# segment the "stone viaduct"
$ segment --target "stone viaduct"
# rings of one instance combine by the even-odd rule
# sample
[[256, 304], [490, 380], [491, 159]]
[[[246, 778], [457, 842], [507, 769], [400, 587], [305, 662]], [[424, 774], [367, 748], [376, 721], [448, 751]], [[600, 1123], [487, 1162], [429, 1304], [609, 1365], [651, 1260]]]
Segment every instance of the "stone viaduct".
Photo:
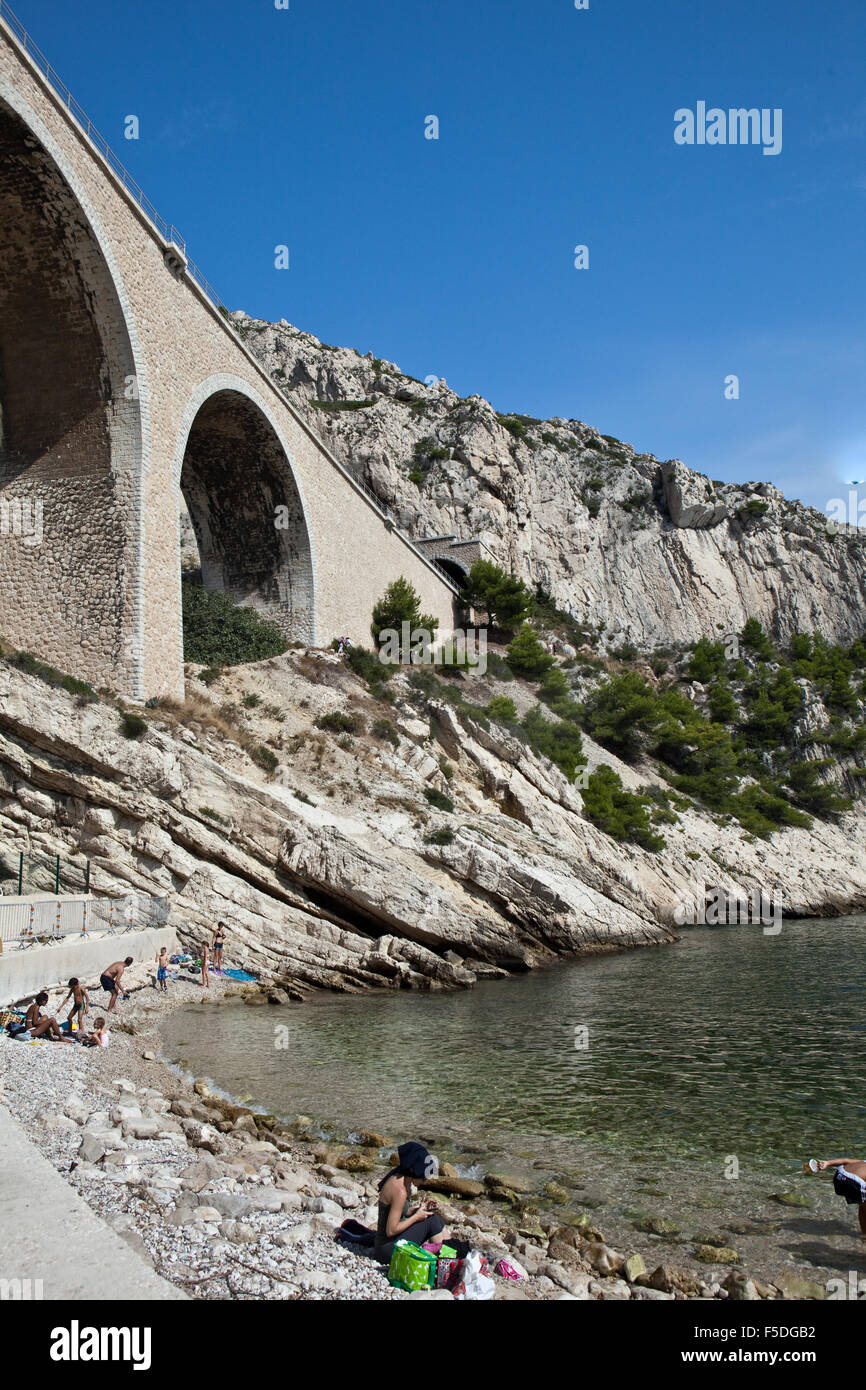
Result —
[[0, 0], [0, 636], [72, 673], [135, 700], [183, 694], [178, 494], [183, 493], [196, 531], [206, 588], [222, 588], [276, 620], [290, 639], [323, 646], [342, 633], [366, 643], [373, 604], [390, 581], [404, 574], [420, 593], [422, 611], [437, 615], [443, 635], [453, 630], [455, 587], [431, 557], [410, 542], [300, 418], [290, 401], [246, 348], [173, 228], [164, 224]]

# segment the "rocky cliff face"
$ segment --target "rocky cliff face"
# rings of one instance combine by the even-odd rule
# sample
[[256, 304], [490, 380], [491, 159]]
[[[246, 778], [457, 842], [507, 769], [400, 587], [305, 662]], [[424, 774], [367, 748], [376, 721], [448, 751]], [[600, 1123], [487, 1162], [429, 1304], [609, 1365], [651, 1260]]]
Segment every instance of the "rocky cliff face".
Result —
[[642, 646], [689, 641], [739, 627], [752, 615], [777, 638], [786, 639], [795, 630], [819, 630], [828, 638], [850, 640], [861, 632], [866, 585], [866, 551], [859, 535], [828, 535], [826, 516], [786, 499], [769, 483], [717, 484], [674, 461], [665, 464], [576, 420], [499, 416], [481, 396], [460, 399], [443, 380], [425, 384], [403, 375], [394, 364], [323, 343], [283, 321], [276, 325], [252, 320], [239, 311], [234, 317], [242, 337], [342, 461], [379, 497], [402, 527], [415, 538], [456, 533], [462, 538], [479, 536], [502, 566], [550, 592], [559, 606], [594, 628], [603, 626], [605, 646], [627, 639]]
[[[231, 925], [231, 957], [297, 991], [317, 986], [352, 991], [372, 986], [430, 988], [460, 987], [567, 955], [672, 942], [676, 909], [712, 884], [732, 893], [775, 892], [790, 915], [866, 908], [866, 864], [862, 851], [866, 815], [861, 805], [835, 826], [819, 823], [756, 842], [734, 823], [690, 807], [679, 811], [660, 855], [614, 841], [583, 817], [580, 792], [552, 765], [494, 722], [486, 726], [446, 702], [419, 698], [403, 675], [393, 677], [394, 705], [379, 705], [339, 659], [328, 653], [300, 651], [228, 672], [209, 688], [190, 673], [188, 702], [147, 711], [148, 729], [140, 739], [123, 737], [119, 709], [108, 699], [88, 703], [0, 661], [0, 844], [37, 855], [88, 856], [94, 893], [115, 896], [134, 890], [170, 895], [173, 922], [189, 945], [201, 945], [221, 917]], [[585, 739], [590, 773], [603, 761], [616, 769], [629, 789], [649, 785], [654, 774], [627, 766]], [[314, 721], [336, 711], [356, 716], [354, 737], [325, 734]], [[280, 766], [267, 774], [255, 759], [262, 746], [273, 750]], [[534, 701], [530, 689], [512, 681], [508, 691], [526, 708]], [[436, 810], [424, 793], [447, 793], [455, 808]], [[498, 691], [494, 681], [474, 678], [482, 702]]]

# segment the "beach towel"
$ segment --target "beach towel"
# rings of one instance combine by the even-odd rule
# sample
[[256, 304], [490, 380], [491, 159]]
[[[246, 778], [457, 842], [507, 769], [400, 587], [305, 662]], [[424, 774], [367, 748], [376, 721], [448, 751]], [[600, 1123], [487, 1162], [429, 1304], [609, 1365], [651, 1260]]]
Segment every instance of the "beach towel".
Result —
[[258, 978], [242, 970], [234, 969], [228, 969], [221, 971], [216, 971], [213, 973], [223, 974], [233, 979], [244, 982], [255, 982]]

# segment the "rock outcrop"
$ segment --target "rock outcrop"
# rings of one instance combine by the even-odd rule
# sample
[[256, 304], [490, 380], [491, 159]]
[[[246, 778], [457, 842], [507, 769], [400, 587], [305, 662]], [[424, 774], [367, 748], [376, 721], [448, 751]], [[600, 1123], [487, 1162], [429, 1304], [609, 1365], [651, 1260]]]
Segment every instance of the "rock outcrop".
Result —
[[641, 646], [693, 641], [724, 629], [738, 629], [752, 615], [776, 638], [787, 638], [795, 629], [820, 631], [829, 638], [850, 640], [860, 634], [866, 587], [866, 552], [859, 534], [829, 534], [824, 514], [791, 501], [766, 483], [716, 484], [677, 461], [664, 463], [576, 420], [499, 415], [480, 395], [461, 398], [442, 380], [415, 381], [392, 363], [326, 344], [282, 321], [275, 326], [237, 313], [234, 318], [243, 338], [342, 462], [383, 502], [400, 526], [416, 539], [453, 534], [480, 539], [501, 565], [551, 593], [559, 606], [602, 633], [605, 647], [630, 639]]
[[[314, 727], [316, 716], [339, 709], [374, 718], [381, 710], [345, 665], [329, 653], [299, 652], [226, 672], [210, 690], [191, 677], [188, 703], [147, 711], [148, 727], [142, 738], [124, 738], [119, 708], [108, 699], [89, 703], [0, 661], [0, 843], [38, 858], [59, 854], [83, 878], [84, 856], [92, 861], [91, 889], [102, 896], [146, 891], [171, 897], [172, 922], [189, 946], [201, 945], [220, 917], [230, 923], [233, 959], [295, 992], [311, 989], [456, 988], [570, 955], [675, 941], [678, 906], [712, 885], [732, 894], [775, 893], [789, 915], [866, 909], [865, 813], [861, 802], [836, 825], [819, 822], [756, 841], [737, 825], [691, 807], [680, 809], [663, 854], [611, 839], [583, 816], [580, 792], [551, 764], [506, 730], [439, 701], [429, 700], [422, 720], [404, 676], [393, 676], [392, 741], [332, 738]], [[648, 786], [652, 773], [627, 766], [585, 738], [590, 773], [603, 761], [616, 769], [628, 789]], [[280, 766], [268, 774], [246, 750], [267, 744], [279, 750]], [[448, 796], [453, 813], [434, 809], [424, 792]]]

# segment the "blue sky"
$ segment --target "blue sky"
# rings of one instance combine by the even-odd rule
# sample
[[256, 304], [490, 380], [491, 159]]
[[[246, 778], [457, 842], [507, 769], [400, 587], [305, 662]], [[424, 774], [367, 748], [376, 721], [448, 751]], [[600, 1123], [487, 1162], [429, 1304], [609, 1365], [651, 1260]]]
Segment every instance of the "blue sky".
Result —
[[[571, 0], [297, 0], [279, 11], [272, 0], [159, 0], [119, 7], [115, 0], [13, 0], [19, 18], [166, 219], [186, 236], [190, 253], [230, 307], [296, 324], [323, 339], [387, 357], [415, 376], [442, 375], [461, 395], [479, 391], [502, 410], [576, 417], [642, 448], [729, 480], [766, 479], [823, 509], [847, 479], [866, 477], [866, 339], [864, 333], [866, 178], [866, 19], [861, 0], [730, 0], [716, 5], [688, 0], [593, 0], [580, 12]], [[673, 112], [704, 100], [709, 106], [783, 109], [782, 153], [766, 157], [759, 146], [677, 146]], [[139, 116], [140, 140], [124, 140], [124, 117]], [[290, 270], [274, 269], [274, 247], [289, 245]], [[589, 246], [589, 269], [573, 268], [576, 244]], [[740, 399], [724, 399], [727, 375], [740, 378]], [[426, 116], [439, 117], [439, 140], [424, 139]]]

